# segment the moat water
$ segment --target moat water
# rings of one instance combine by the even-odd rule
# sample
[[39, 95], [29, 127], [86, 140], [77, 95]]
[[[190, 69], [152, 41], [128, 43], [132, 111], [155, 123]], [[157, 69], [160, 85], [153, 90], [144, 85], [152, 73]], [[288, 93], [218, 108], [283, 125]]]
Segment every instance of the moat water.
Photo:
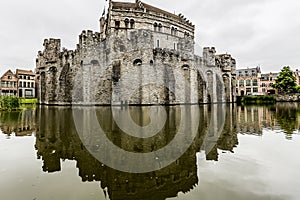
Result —
[[[82, 200], [89, 199], [94, 200], [149, 199], [218, 200], [249, 200], [296, 200], [300, 198], [300, 103], [282, 103], [271, 106], [253, 106], [217, 105], [157, 107], [124, 107], [120, 108], [102, 107], [93, 108], [87, 107], [39, 107], [35, 109], [15, 112], [0, 112], [0, 200]], [[149, 128], [153, 134], [143, 138], [148, 132], [145, 128]], [[112, 150], [110, 145], [124, 150]], [[126, 113], [131, 120], [123, 119]], [[156, 154], [152, 161], [151, 153]], [[103, 133], [98, 133], [100, 126]], [[99, 126], [94, 126], [96, 120]], [[128, 157], [123, 152], [129, 152]], [[137, 156], [143, 155], [142, 159]]]

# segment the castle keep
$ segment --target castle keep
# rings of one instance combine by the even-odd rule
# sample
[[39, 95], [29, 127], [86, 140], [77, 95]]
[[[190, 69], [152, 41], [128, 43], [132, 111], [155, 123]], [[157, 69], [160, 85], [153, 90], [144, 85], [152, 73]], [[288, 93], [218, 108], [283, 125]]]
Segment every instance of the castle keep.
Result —
[[194, 37], [195, 26], [181, 14], [177, 15], [170, 13], [137, 0], [135, 3], [110, 1], [107, 15], [100, 18], [100, 32], [84, 31], [79, 35], [79, 42], [75, 50], [61, 49], [61, 43], [59, 39], [45, 39], [44, 44], [44, 50], [39, 52], [36, 62], [37, 73], [39, 74], [39, 85], [38, 96], [40, 104], [66, 105], [75, 104], [81, 105], [138, 104], [167, 104], [235, 102], [235, 61], [229, 54], [217, 55], [215, 48], [204, 48], [202, 57], [194, 54]]

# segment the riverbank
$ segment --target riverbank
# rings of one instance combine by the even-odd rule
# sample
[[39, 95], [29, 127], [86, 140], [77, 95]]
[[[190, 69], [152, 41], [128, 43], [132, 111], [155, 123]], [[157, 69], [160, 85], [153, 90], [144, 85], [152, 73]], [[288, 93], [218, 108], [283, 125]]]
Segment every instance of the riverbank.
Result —
[[276, 97], [272, 95], [267, 95], [269, 96], [246, 96], [240, 97], [237, 99], [237, 103], [242, 104], [272, 104], [276, 103]]
[[270, 104], [278, 102], [300, 102], [300, 93], [296, 93], [297, 94], [274, 95], [259, 96], [255, 96], [249, 95], [251, 96], [246, 96], [238, 97], [237, 99], [237, 103], [240, 104]]

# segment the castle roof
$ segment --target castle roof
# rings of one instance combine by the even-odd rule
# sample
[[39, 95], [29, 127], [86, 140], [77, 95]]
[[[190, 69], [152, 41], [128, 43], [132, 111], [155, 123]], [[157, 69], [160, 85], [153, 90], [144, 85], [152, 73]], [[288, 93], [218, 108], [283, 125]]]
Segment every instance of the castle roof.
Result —
[[141, 6], [147, 10], [158, 13], [163, 14], [170, 17], [180, 20], [181, 18], [177, 15], [158, 8], [142, 2], [140, 1], [136, 1], [135, 3], [125, 2], [112, 2], [112, 8], [115, 9], [121, 8], [126, 9], [136, 9], [141, 7], [139, 6]]

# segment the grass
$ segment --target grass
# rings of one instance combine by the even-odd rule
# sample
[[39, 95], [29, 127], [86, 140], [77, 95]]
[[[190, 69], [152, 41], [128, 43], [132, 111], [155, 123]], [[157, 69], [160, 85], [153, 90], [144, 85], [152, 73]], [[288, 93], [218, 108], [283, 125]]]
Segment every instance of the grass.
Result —
[[19, 103], [22, 104], [34, 104], [34, 105], [38, 103], [38, 100], [35, 98], [33, 99], [19, 98]]

